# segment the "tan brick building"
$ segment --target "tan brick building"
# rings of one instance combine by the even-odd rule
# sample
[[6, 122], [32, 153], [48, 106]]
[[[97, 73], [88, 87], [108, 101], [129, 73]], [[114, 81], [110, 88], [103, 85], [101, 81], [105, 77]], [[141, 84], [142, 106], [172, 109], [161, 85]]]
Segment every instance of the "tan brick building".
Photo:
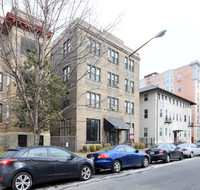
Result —
[[[3, 65], [2, 54], [3, 50], [1, 46], [0, 53], [0, 57], [1, 55], [0, 62], [0, 144], [2, 149], [12, 148], [18, 146], [33, 146], [33, 132], [26, 128], [21, 129], [13, 126], [16, 123], [17, 119], [16, 115], [12, 111], [13, 100], [17, 98], [15, 95], [16, 91], [15, 82], [10, 75]], [[33, 41], [32, 33], [25, 29], [25, 25], [27, 16], [24, 12], [20, 10], [12, 9], [12, 11], [7, 13], [6, 18], [0, 17], [0, 24], [1, 32], [3, 32], [4, 41], [8, 46], [12, 46], [19, 45], [17, 51], [19, 51], [19, 55], [22, 61], [26, 58], [24, 53], [28, 50], [25, 44]], [[41, 134], [41, 144], [49, 145], [50, 141], [50, 136], [49, 132], [45, 132]], [[16, 25], [16, 17], [14, 11], [17, 11], [18, 15], [18, 25]], [[9, 22], [10, 25], [9, 30], [7, 30], [5, 20]], [[39, 25], [40, 20], [37, 20]]]
[[75, 150], [80, 150], [84, 144], [103, 144], [109, 142], [112, 144], [121, 144], [129, 141], [129, 125], [125, 124], [132, 122], [132, 126], [134, 127], [135, 141], [139, 142], [139, 63], [140, 59], [138, 53], [129, 59], [128, 55], [134, 51], [125, 46], [122, 40], [105, 31], [101, 31], [82, 20], [78, 19], [70, 26], [70, 30], [66, 30], [59, 38], [55, 40], [54, 45], [57, 44], [57, 48], [53, 54], [54, 61], [57, 65], [59, 61], [63, 57], [64, 66], [58, 71], [69, 88], [64, 105], [68, 108], [63, 115], [65, 119], [62, 126], [53, 134], [63, 136], [75, 136]]

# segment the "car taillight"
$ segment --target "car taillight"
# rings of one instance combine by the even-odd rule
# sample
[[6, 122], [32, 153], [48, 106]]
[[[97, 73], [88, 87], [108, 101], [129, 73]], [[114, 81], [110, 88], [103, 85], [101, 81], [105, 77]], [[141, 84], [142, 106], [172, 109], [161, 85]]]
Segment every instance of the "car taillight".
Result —
[[0, 165], [2, 165], [6, 166], [10, 163], [14, 161], [17, 161], [19, 159], [7, 159], [5, 160], [0, 160]]
[[0, 180], [1, 182], [3, 178], [3, 177], [1, 175]]
[[98, 156], [98, 159], [109, 158], [111, 158], [107, 155], [102, 153]]
[[161, 149], [157, 152], [162, 153], [163, 153], [163, 150]]
[[184, 148], [186, 149], [181, 149], [184, 151], [188, 151], [188, 149]]
[[147, 151], [144, 152], [147, 154]]

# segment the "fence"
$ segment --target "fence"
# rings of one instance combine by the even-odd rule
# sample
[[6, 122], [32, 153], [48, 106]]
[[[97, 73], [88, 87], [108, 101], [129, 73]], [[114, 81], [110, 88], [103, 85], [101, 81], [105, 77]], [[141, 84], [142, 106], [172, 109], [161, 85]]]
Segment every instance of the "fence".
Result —
[[74, 152], [76, 151], [76, 137], [74, 136], [51, 136], [51, 145], [54, 146], [58, 146], [71, 151]]
[[155, 144], [155, 138], [139, 138], [139, 142], [144, 143], [146, 148], [148, 148], [153, 145]]

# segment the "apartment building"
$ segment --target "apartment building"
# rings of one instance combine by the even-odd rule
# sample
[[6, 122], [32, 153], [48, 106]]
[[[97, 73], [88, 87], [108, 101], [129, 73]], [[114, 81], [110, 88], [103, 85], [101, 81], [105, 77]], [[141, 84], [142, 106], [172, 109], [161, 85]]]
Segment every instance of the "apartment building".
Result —
[[[14, 79], [10, 75], [3, 65], [3, 51], [2, 46], [0, 49], [0, 110], [0, 149], [5, 149], [12, 148], [18, 146], [33, 146], [33, 132], [31, 132], [29, 128], [22, 128], [14, 127], [14, 125], [18, 120], [15, 114], [12, 110], [13, 100], [17, 98], [16, 95], [16, 88]], [[26, 29], [27, 27], [25, 23], [29, 23], [26, 19], [27, 17], [26, 13], [20, 10], [13, 8], [12, 11], [7, 13], [6, 18], [0, 17], [1, 38], [3, 38], [5, 44], [15, 47], [15, 46], [19, 45], [17, 51], [21, 52], [19, 55], [23, 61], [26, 57], [25, 52], [27, 52], [33, 44], [33, 40], [32, 33]], [[50, 145], [50, 136], [49, 132], [44, 132], [41, 134], [40, 143], [42, 145]], [[16, 18], [16, 10], [18, 15], [18, 18]], [[18, 24], [16, 24], [16, 20], [18, 20]], [[9, 27], [4, 27], [8, 25], [9, 22]], [[37, 20], [38, 24], [41, 22]], [[9, 59], [9, 57], [6, 58]]]
[[140, 89], [140, 141], [150, 145], [156, 143], [175, 143], [179, 141], [184, 142], [191, 142], [191, 128], [189, 124], [191, 120], [191, 115], [192, 111], [191, 106], [196, 104], [195, 103], [182, 97], [170, 92], [153, 85], [149, 85]]
[[133, 50], [124, 45], [124, 42], [106, 31], [102, 31], [80, 19], [76, 19], [64, 33], [54, 41], [54, 45], [58, 47], [53, 51], [53, 57], [55, 64], [59, 64], [60, 58], [63, 58], [64, 66], [57, 71], [63, 78], [69, 90], [67, 93], [64, 105], [67, 108], [63, 115], [64, 120], [59, 130], [53, 133], [54, 136], [75, 136], [76, 145], [74, 150], [80, 150], [84, 144], [104, 144], [108, 142], [112, 144], [121, 144], [129, 141], [129, 136], [130, 122], [134, 129], [135, 141], [139, 141], [139, 60], [140, 62], [139, 54], [136, 54], [130, 58], [128, 57]]
[[191, 134], [191, 142], [195, 142], [200, 139], [200, 119], [199, 121], [200, 115], [199, 109], [200, 103], [199, 95], [200, 93], [200, 65], [199, 61], [195, 61], [187, 65], [174, 69], [166, 71], [161, 74], [159, 74], [155, 72], [145, 76], [143, 77], [145, 78], [140, 81], [140, 87], [148, 86], [150, 85], [154, 85], [164, 89], [177, 95], [196, 103], [197, 104], [192, 106], [192, 114], [191, 123], [188, 125], [190, 126], [192, 131]]

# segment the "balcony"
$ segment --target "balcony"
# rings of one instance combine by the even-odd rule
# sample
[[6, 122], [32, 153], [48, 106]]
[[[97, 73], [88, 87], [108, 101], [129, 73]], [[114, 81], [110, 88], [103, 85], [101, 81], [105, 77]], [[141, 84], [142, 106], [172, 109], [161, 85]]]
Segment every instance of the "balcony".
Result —
[[188, 127], [200, 127], [200, 124], [198, 123], [194, 123], [190, 122], [192, 123], [188, 123]]
[[166, 115], [165, 119], [165, 123], [169, 123], [167, 124], [172, 123], [172, 121], [171, 117], [167, 117]]

